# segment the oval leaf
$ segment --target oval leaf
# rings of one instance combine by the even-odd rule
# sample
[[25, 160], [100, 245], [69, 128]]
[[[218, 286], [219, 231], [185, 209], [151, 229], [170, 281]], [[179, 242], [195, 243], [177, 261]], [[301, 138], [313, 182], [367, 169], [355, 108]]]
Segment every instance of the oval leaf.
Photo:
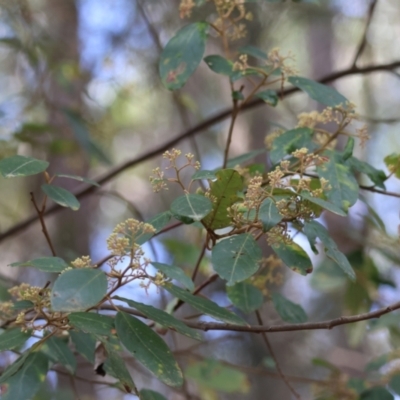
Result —
[[328, 181], [331, 187], [325, 194], [328, 200], [340, 208], [347, 213], [349, 207], [355, 204], [358, 198], [359, 188], [358, 184], [353, 174], [348, 166], [344, 164], [342, 160], [337, 158], [334, 152], [324, 152], [324, 156], [329, 156], [329, 161], [317, 167], [317, 170], [319, 177], [324, 178]]
[[186, 26], [179, 30], [173, 38], [168, 42], [161, 55], [159, 66], [159, 72], [163, 83], [166, 88], [170, 90], [175, 90], [181, 88], [186, 82], [189, 77], [194, 73], [202, 59], [205, 49], [205, 45], [207, 37], [206, 32], [209, 23], [203, 22], [198, 22]]
[[271, 246], [274, 251], [281, 260], [291, 269], [295, 272], [305, 275], [312, 272], [313, 267], [310, 259], [307, 254], [298, 244], [294, 242], [290, 244], [279, 243]]
[[173, 285], [169, 283], [162, 286], [174, 296], [186, 303], [190, 304], [194, 308], [201, 312], [221, 321], [233, 324], [246, 325], [246, 323], [239, 317], [233, 313], [219, 306], [215, 303], [207, 299], [200, 297], [195, 296], [185, 290]]
[[238, 172], [233, 169], [225, 169], [216, 172], [217, 180], [213, 181], [210, 186], [210, 196], [215, 200], [212, 204], [212, 212], [204, 218], [203, 222], [209, 229], [218, 229], [226, 227], [231, 224], [231, 219], [228, 214], [227, 209], [233, 205], [234, 203], [238, 201], [237, 193], [243, 190], [243, 178]]
[[90, 179], [75, 175], [65, 174], [55, 174], [56, 177], [62, 178], [66, 178], [76, 180], [82, 182], [87, 183], [94, 186], [100, 187], [100, 185], [95, 181]]
[[232, 304], [244, 312], [248, 314], [258, 309], [262, 306], [263, 302], [263, 295], [259, 289], [250, 284], [243, 282], [241, 282], [227, 288], [227, 294], [229, 299], [231, 300]]
[[285, 297], [278, 293], [272, 293], [272, 300], [276, 310], [282, 319], [283, 321], [291, 323], [303, 323], [307, 321], [307, 316], [304, 310], [301, 306], [297, 304], [292, 302]]
[[195, 221], [200, 221], [204, 217], [210, 212], [212, 208], [212, 204], [210, 200], [203, 196], [195, 194], [186, 194], [175, 199], [171, 205], [171, 212], [176, 215], [182, 217], [189, 218]]
[[195, 172], [191, 179], [194, 180], [204, 179], [205, 180], [213, 180], [217, 179], [217, 177], [215, 173], [215, 171], [205, 170], [202, 170]]
[[55, 202], [61, 206], [70, 208], [75, 211], [80, 208], [80, 204], [76, 197], [70, 192], [60, 187], [52, 185], [44, 184], [41, 187], [41, 188], [45, 194]]
[[53, 336], [46, 340], [45, 344], [43, 345], [41, 349], [48, 357], [52, 361], [60, 364], [64, 366], [70, 374], [74, 374], [76, 370], [76, 359], [74, 355], [68, 346], [66, 342], [59, 338]]
[[132, 307], [143, 313], [147, 317], [157, 323], [165, 327], [173, 329], [182, 334], [196, 340], [202, 340], [202, 336], [198, 332], [193, 329], [188, 327], [182, 322], [176, 319], [176, 318], [162, 310], [156, 308], [152, 306], [137, 302], [132, 300], [117, 296], [112, 298], [123, 301]]
[[262, 223], [263, 227], [263, 231], [265, 232], [269, 230], [278, 224], [283, 218], [275, 204], [275, 202], [270, 198], [266, 198], [262, 203], [259, 209], [258, 216]]
[[51, 294], [51, 306], [54, 311], [72, 312], [85, 310], [97, 304], [107, 293], [107, 279], [105, 273], [99, 270], [89, 269], [77, 269], [75, 270], [69, 270], [60, 275], [55, 282]]
[[183, 385], [183, 378], [182, 373], [171, 352], [165, 343], [154, 331], [141, 321], [123, 312], [118, 312], [115, 321], [118, 337], [127, 350], [133, 354], [136, 359], [153, 373], [156, 377], [169, 386], [177, 387]]
[[73, 326], [85, 332], [91, 333], [97, 335], [103, 335], [110, 336], [114, 327], [114, 319], [108, 316], [90, 312], [76, 312], [68, 315], [69, 323]]
[[107, 358], [104, 364], [104, 368], [106, 372], [120, 381], [126, 391], [130, 393], [134, 390], [136, 390], [136, 387], [128, 370], [126, 366], [126, 362], [120, 357], [118, 353], [112, 350], [112, 346], [106, 345], [107, 354]]
[[20, 328], [15, 328], [13, 329], [9, 329], [4, 332], [0, 335], [0, 352], [7, 350], [10, 350], [21, 347], [29, 338], [30, 334], [26, 332], [22, 332]]
[[27, 400], [32, 399], [42, 384], [45, 380], [48, 369], [48, 360], [46, 356], [39, 352], [33, 352], [28, 354], [19, 370], [5, 381], [1, 387], [1, 400]]
[[300, 196], [304, 199], [308, 201], [321, 207], [326, 210], [341, 216], [346, 216], [347, 214], [340, 208], [334, 204], [323, 199], [318, 197], [313, 197], [310, 193], [310, 192], [305, 191], [301, 191]]
[[33, 267], [45, 272], [56, 273], [62, 272], [62, 271], [70, 266], [62, 259], [58, 257], [43, 257], [25, 262], [19, 262], [10, 264], [11, 267]]
[[77, 332], [70, 330], [69, 333], [72, 341], [75, 346], [76, 350], [92, 364], [95, 362], [95, 357], [96, 339], [90, 334], [82, 332]]
[[319, 237], [324, 246], [326, 253], [327, 257], [331, 259], [354, 281], [356, 277], [353, 269], [345, 255], [338, 249], [336, 244], [333, 239], [329, 235], [329, 233], [325, 227], [316, 221], [311, 221], [306, 223], [304, 228], [304, 232], [310, 242], [311, 247], [315, 250], [315, 245], [316, 237]]
[[0, 172], [5, 178], [9, 178], [25, 176], [34, 175], [42, 172], [46, 170], [49, 165], [47, 161], [38, 160], [34, 158], [17, 155], [15, 156], [3, 159], [0, 162]]
[[219, 55], [211, 55], [204, 58], [204, 60], [210, 69], [216, 73], [230, 77], [232, 81], [234, 81], [241, 78], [243, 72], [233, 69], [234, 65], [233, 62]]
[[259, 262], [262, 257], [262, 252], [251, 234], [242, 234], [222, 240], [213, 247], [211, 257], [213, 267], [220, 277], [226, 280], [228, 285], [230, 286], [237, 282], [243, 281], [253, 275], [259, 269]]
[[182, 269], [178, 267], [173, 265], [169, 265], [161, 263], [155, 262], [150, 263], [157, 269], [163, 273], [169, 278], [173, 279], [177, 281], [187, 288], [190, 292], [194, 290], [194, 284], [192, 280], [186, 275]]
[[295, 128], [297, 129], [290, 130], [283, 133], [274, 139], [270, 153], [270, 158], [273, 164], [277, 163], [281, 160], [287, 155], [290, 154], [296, 150], [303, 148], [307, 148], [311, 152], [316, 146], [316, 144], [312, 142], [313, 130], [309, 128]]
[[346, 106], [348, 100], [342, 95], [333, 88], [309, 79], [297, 76], [292, 76], [288, 78], [289, 82], [303, 91], [309, 95], [313, 99], [329, 107], [333, 107], [341, 105]]

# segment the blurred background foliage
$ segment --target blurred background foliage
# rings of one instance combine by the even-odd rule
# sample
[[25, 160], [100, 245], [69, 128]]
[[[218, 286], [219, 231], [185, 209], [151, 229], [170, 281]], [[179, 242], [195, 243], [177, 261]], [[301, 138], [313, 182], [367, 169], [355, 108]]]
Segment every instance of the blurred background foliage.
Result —
[[[179, 19], [178, 0], [1, 0], [0, 8], [0, 158], [20, 154], [49, 160], [53, 171], [95, 178], [145, 153], [231, 105], [229, 83], [202, 64], [183, 89], [172, 93], [162, 87], [158, 72], [160, 52], [170, 37], [186, 22]], [[363, 278], [352, 284], [326, 260], [321, 259], [319, 268], [309, 277], [300, 277], [287, 270], [280, 290], [307, 310], [310, 320], [321, 320], [369, 311], [398, 299], [400, 255], [398, 237], [399, 199], [368, 193], [351, 210], [348, 218], [326, 215], [324, 221], [341, 250], [348, 254], [354, 268], [361, 271]], [[318, 2], [262, 1], [246, 5], [254, 14], [247, 36], [236, 45], [253, 44], [266, 51], [278, 46], [283, 54], [292, 52], [301, 75], [315, 79], [351, 66], [365, 30], [371, 9], [369, 0], [322, 0]], [[339, 385], [341, 373], [352, 379], [364, 378], [368, 368], [376, 374], [385, 373], [396, 366], [395, 350], [400, 344], [399, 317], [388, 315], [378, 321], [364, 322], [332, 330], [271, 334], [270, 339], [283, 369], [304, 398], [313, 398], [322, 392], [317, 380], [331, 377], [330, 384]], [[59, 255], [69, 260], [88, 253], [95, 262], [107, 254], [105, 240], [117, 223], [129, 217], [146, 220], [168, 208], [176, 194], [172, 191], [154, 195], [148, 180], [151, 169], [163, 162], [158, 155], [123, 171], [83, 200], [80, 211], [64, 210], [46, 218]], [[258, 335], [205, 333], [205, 341], [189, 352], [186, 339], [173, 343], [174, 337], [166, 337], [186, 371], [189, 389], [197, 391], [200, 399], [266, 399], [289, 398], [288, 390], [280, 379]], [[400, 150], [400, 74], [384, 70], [369, 74], [351, 75], [335, 81], [334, 86], [357, 105], [357, 111], [368, 124], [371, 139], [364, 149], [358, 148], [357, 156], [384, 170], [383, 156]], [[272, 109], [264, 106], [252, 109], [240, 116], [235, 130], [232, 156], [263, 147], [265, 136], [279, 126], [294, 127], [298, 113], [314, 109], [318, 106], [304, 94], [296, 93]], [[400, 60], [400, 3], [396, 0], [378, 0], [368, 27], [365, 46], [356, 66], [376, 65]], [[1, 299], [7, 298], [6, 288], [16, 281], [28, 281], [39, 286], [45, 279], [37, 273], [7, 268], [7, 264], [51, 254], [36, 222], [20, 233], [2, 238], [0, 245]], [[0, 232], [4, 232], [34, 213], [28, 192], [38, 190], [42, 180], [30, 178], [8, 181], [0, 177]], [[198, 235], [187, 227], [181, 227], [156, 239], [146, 250], [149, 256], [158, 260], [172, 260], [190, 272], [200, 252]], [[179, 143], [179, 149], [194, 152], [205, 170], [221, 166], [228, 122], [220, 122]], [[93, 371], [82, 361], [76, 385], [82, 399], [131, 399], [134, 395], [122, 395], [112, 389], [92, 384]], [[75, 399], [69, 379], [54, 372], [49, 375], [47, 388], [36, 399]], [[130, 359], [137, 386], [154, 387], [171, 399], [189, 399], [187, 392], [170, 392]], [[227, 302], [217, 281], [205, 293], [224, 306]], [[267, 304], [262, 311], [268, 324], [280, 322], [277, 316]], [[208, 3], [190, 17], [194, 21], [208, 17]], [[218, 53], [220, 42], [211, 39], [206, 54]], [[387, 182], [387, 190], [397, 192], [400, 186], [396, 177]], [[65, 187], [71, 190], [79, 188], [80, 182], [65, 180]], [[201, 269], [203, 278], [211, 272], [206, 258]], [[168, 301], [149, 291], [159, 305]], [[298, 236], [297, 241], [307, 248], [306, 240]], [[0, 361], [3, 366], [9, 361], [5, 355]], [[265, 163], [265, 156], [258, 156], [258, 161]]]

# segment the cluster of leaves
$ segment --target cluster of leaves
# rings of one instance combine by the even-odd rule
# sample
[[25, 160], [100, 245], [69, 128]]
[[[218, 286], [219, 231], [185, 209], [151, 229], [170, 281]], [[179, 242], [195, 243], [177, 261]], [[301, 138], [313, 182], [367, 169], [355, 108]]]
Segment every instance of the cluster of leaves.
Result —
[[[57, 257], [46, 257], [11, 264], [12, 267], [31, 267], [58, 275], [52, 286], [34, 287], [24, 284], [11, 289], [12, 299], [1, 304], [0, 311], [3, 332], [0, 336], [0, 351], [12, 350], [19, 356], [3, 373], [0, 379], [2, 398], [30, 399], [39, 388], [50, 368], [59, 363], [73, 376], [77, 368], [76, 357], [70, 346], [91, 363], [99, 374], [109, 374], [117, 379], [116, 387], [139, 396], [142, 400], [165, 397], [148, 389], [138, 390], [121, 356], [124, 349], [166, 385], [180, 388], [186, 376], [207, 387], [228, 392], [239, 390], [247, 385], [245, 375], [212, 359], [195, 363], [182, 372], [170, 349], [157, 332], [169, 329], [200, 342], [202, 323], [174, 317], [174, 312], [183, 304], [188, 304], [202, 315], [208, 315], [228, 330], [248, 326], [244, 316], [259, 309], [265, 301], [271, 301], [283, 321], [295, 324], [305, 323], [308, 319], [304, 309], [277, 292], [266, 291], [266, 284], [278, 285], [283, 275], [274, 273], [281, 262], [295, 272], [305, 276], [313, 271], [313, 265], [305, 250], [292, 239], [296, 233], [304, 234], [316, 255], [322, 246], [333, 270], [357, 286], [357, 277], [368, 272], [354, 267], [338, 248], [326, 228], [317, 220], [325, 210], [344, 217], [359, 198], [358, 174], [366, 174], [377, 187], [385, 189], [386, 174], [353, 156], [355, 137], [365, 140], [364, 128], [352, 131], [350, 124], [357, 119], [354, 108], [345, 97], [332, 88], [297, 75], [277, 49], [266, 53], [252, 46], [241, 47], [232, 57], [229, 43], [244, 34], [243, 20], [251, 20], [241, 1], [215, 1], [216, 17], [210, 22], [196, 22], [183, 27], [167, 44], [160, 61], [160, 76], [167, 89], [174, 90], [182, 87], [203, 59], [212, 71], [228, 77], [232, 90], [233, 107], [232, 130], [237, 114], [248, 101], [256, 97], [273, 107], [279, 103], [279, 91], [287, 81], [327, 107], [324, 111], [300, 115], [298, 125], [292, 129], [277, 131], [266, 139], [267, 150], [254, 151], [229, 160], [230, 130], [223, 167], [213, 171], [203, 170], [192, 154], [185, 154], [186, 162], [181, 164], [181, 151], [174, 149], [163, 154], [172, 176], [157, 168], [150, 180], [157, 192], [175, 183], [183, 193], [173, 201], [169, 210], [155, 216], [145, 223], [130, 219], [118, 225], [107, 241], [110, 255], [104, 263], [95, 264], [86, 256], [70, 262]], [[180, 266], [160, 263], [146, 258], [141, 246], [163, 231], [173, 218], [200, 231], [204, 239], [204, 248], [210, 251], [213, 270], [227, 284], [227, 296], [236, 312], [196, 294], [201, 290]], [[48, 162], [28, 157], [14, 156], [0, 160], [0, 173], [7, 178], [43, 174], [46, 183], [41, 186], [44, 196], [41, 209], [33, 201], [40, 216], [44, 214], [48, 199], [73, 210], [79, 210], [79, 202], [73, 194], [53, 183], [56, 178], [78, 179], [89, 184], [98, 183], [80, 177], [57, 174], [51, 177], [47, 172]], [[379, 399], [393, 398], [384, 385], [399, 393], [399, 375], [385, 376], [371, 389], [365, 381], [345, 379], [333, 365], [323, 364], [330, 372], [329, 384], [316, 386], [318, 398]], [[169, 293], [175, 300], [166, 311], [116, 294], [117, 289], [138, 280], [144, 292], [152, 285]], [[209, 30], [214, 30], [222, 39], [226, 55], [204, 55]], [[391, 173], [400, 178], [400, 155], [394, 154], [384, 159]], [[269, 170], [263, 165], [247, 163], [255, 156], [268, 150], [271, 163]], [[276, 256], [264, 260], [258, 241], [266, 239]], [[203, 2], [182, 1], [181, 13], [184, 17]], [[234, 83], [240, 79], [247, 79], [254, 85], [248, 93]], [[369, 366], [369, 371], [375, 370], [392, 359], [393, 353]], [[348, 137], [344, 150], [336, 151], [336, 142], [340, 136]], [[187, 185], [181, 172], [192, 169], [193, 173]], [[380, 280], [376, 267], [371, 266], [368, 273]], [[264, 88], [271, 85], [279, 85], [278, 91]], [[25, 345], [30, 338], [36, 339], [30, 347]]]

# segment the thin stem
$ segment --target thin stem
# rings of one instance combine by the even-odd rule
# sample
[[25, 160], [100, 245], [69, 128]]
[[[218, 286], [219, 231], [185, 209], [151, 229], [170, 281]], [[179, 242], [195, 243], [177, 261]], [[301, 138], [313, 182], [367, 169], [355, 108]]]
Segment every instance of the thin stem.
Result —
[[55, 257], [56, 253], [54, 248], [49, 234], [44, 220], [43, 215], [45, 211], [45, 203], [44, 201], [41, 211], [39, 208], [36, 202], [33, 192], [30, 192], [30, 197], [39, 218], [40, 223], [42, 227], [42, 231], [44, 235], [49, 246], [53, 256]]
[[[279, 375], [290, 391], [297, 399], [301, 399], [301, 397], [293, 387], [289, 381], [286, 377], [282, 370], [268, 338], [266, 333], [262, 331], [262, 336], [264, 341], [273, 360], [274, 360], [276, 369]], [[256, 314], [257, 320], [260, 326], [263, 326], [263, 321], [261, 317], [260, 313], [257, 309]]]
[[372, 0], [372, 1], [369, 7], [367, 19], [362, 38], [356, 52], [352, 65], [353, 68], [356, 67], [357, 62], [360, 57], [362, 54], [367, 44], [367, 35], [375, 9], [377, 4], [377, 0]]

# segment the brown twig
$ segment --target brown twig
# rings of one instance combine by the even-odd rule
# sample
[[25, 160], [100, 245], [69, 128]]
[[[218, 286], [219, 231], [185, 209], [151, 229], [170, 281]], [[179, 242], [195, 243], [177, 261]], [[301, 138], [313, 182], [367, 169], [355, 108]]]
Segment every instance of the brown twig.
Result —
[[198, 271], [200, 267], [201, 262], [205, 254], [205, 252], [207, 247], [207, 243], [205, 242], [200, 253], [198, 258], [194, 269], [191, 278], [193, 282], [194, 282], [196, 278]]
[[[129, 160], [122, 164], [112, 169], [95, 180], [100, 186], [113, 179], [124, 171], [152, 158], [161, 154], [183, 140], [201, 132], [232, 115], [232, 109], [229, 108], [205, 120], [172, 139], [144, 153], [139, 157]], [[367, 74], [379, 71], [385, 71], [392, 72], [395, 68], [400, 68], [400, 60], [391, 63], [365, 66], [366, 67], [351, 67], [328, 75], [318, 80], [321, 83], [329, 83], [344, 77], [352, 75]], [[38, 220], [38, 215], [32, 215], [1, 234], [0, 235], [0, 242], [13, 235], [21, 232]], [[92, 185], [86, 185], [72, 193], [79, 199], [83, 198], [94, 192], [97, 187]], [[264, 100], [258, 99], [254, 99], [243, 106], [242, 110], [249, 110], [265, 104]], [[44, 215], [51, 215], [63, 208], [58, 204], [54, 204], [48, 207]], [[283, 97], [299, 92], [301, 90], [295, 87], [286, 90], [281, 93]]]
[[43, 217], [45, 210], [45, 203], [41, 210], [39, 208], [36, 202], [33, 192], [30, 192], [30, 194], [31, 200], [37, 213], [38, 218], [42, 227], [42, 231], [47, 241], [53, 256], [55, 257], [56, 253], [52, 243]]
[[369, 7], [366, 24], [364, 30], [362, 37], [362, 38], [356, 52], [352, 65], [353, 68], [356, 67], [357, 62], [364, 50], [367, 44], [367, 35], [371, 22], [377, 3], [377, 0], [372, 0], [372, 1]]
[[367, 186], [359, 185], [360, 189], [365, 190], [379, 194], [388, 196], [400, 198], [400, 194], [398, 193], [386, 191], [380, 190], [373, 186]]
[[[262, 336], [264, 341], [273, 360], [274, 360], [276, 369], [279, 375], [288, 388], [289, 390], [297, 399], [301, 399], [301, 397], [293, 387], [289, 381], [286, 377], [281, 368], [276, 356], [269, 340], [266, 333], [262, 331]], [[262, 318], [259, 311], [257, 309], [256, 314], [257, 320], [260, 326], [264, 325]]]
[[[378, 318], [393, 311], [400, 309], [400, 301], [388, 306], [375, 311], [351, 316], [343, 316], [330, 320], [318, 322], [295, 324], [264, 326], [257, 325], [253, 326], [245, 325], [239, 325], [219, 323], [209, 322], [193, 322], [185, 320], [180, 320], [183, 322], [189, 327], [196, 329], [205, 331], [214, 330], [257, 333], [266, 332], [282, 332], [293, 331], [316, 330], [329, 330], [337, 326]], [[128, 307], [117, 306], [119, 309], [133, 315], [146, 318], [142, 313]], [[115, 311], [115, 310], [112, 306], [102, 305], [99, 309]]]

